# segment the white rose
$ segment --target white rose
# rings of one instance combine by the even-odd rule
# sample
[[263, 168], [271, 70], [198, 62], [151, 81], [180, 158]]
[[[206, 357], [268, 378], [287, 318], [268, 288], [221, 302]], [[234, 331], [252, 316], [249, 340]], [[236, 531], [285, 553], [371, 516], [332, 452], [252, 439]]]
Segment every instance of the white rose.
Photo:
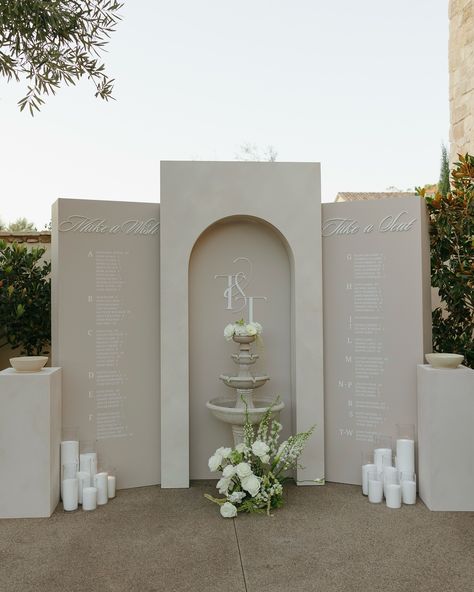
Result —
[[224, 331], [224, 335], [225, 339], [229, 341], [232, 340], [233, 334], [234, 336], [235, 329], [233, 324], [229, 324], [225, 327]]
[[230, 479], [222, 478], [218, 481], [218, 482], [216, 486], [220, 494], [226, 494], [229, 488], [230, 483]]
[[262, 463], [267, 464], [270, 462], [270, 457], [268, 454], [261, 457], [261, 459]]
[[229, 502], [225, 502], [220, 508], [220, 513], [222, 517], [227, 518], [232, 518], [236, 516], [237, 514], [237, 510], [235, 506], [231, 503]]
[[248, 447], [243, 443], [239, 443], [235, 448], [237, 452], [241, 453], [242, 454], [248, 452]]
[[218, 454], [215, 454], [209, 458], [208, 462], [208, 466], [211, 472], [214, 472], [218, 470], [222, 462], [222, 456]]
[[252, 475], [252, 470], [249, 464], [244, 462], [240, 463], [236, 466], [236, 472], [238, 476], [242, 479], [251, 475]]
[[230, 448], [220, 447], [220, 448], [216, 450], [215, 455], [220, 455], [223, 459], [227, 459], [230, 455], [232, 451], [232, 449]]
[[241, 481], [243, 489], [247, 491], [253, 497], [255, 497], [259, 491], [260, 487], [260, 479], [253, 474], [247, 477], [246, 477]]
[[246, 331], [248, 335], [252, 336], [257, 334], [257, 331], [253, 324], [247, 324], [246, 327]]
[[258, 335], [262, 334], [263, 328], [261, 324], [257, 322], [254, 322], [252, 323], [255, 328]]
[[227, 479], [229, 479], [233, 477], [235, 473], [235, 468], [232, 464], [228, 464], [223, 470], [223, 477]]
[[269, 447], [265, 442], [257, 440], [252, 445], [252, 451], [255, 456], [261, 457], [266, 455], [269, 451]]
[[242, 491], [238, 491], [234, 492], [228, 496], [229, 501], [233, 503], [240, 503], [243, 499], [245, 497], [246, 493]]
[[235, 325], [235, 334], [239, 336], [246, 336], [247, 334], [245, 325]]

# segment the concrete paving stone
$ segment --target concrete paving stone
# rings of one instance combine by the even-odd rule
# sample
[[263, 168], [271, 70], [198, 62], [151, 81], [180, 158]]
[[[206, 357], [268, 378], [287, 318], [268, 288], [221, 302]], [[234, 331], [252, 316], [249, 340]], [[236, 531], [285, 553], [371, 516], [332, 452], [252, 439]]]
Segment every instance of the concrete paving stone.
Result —
[[239, 515], [236, 526], [248, 592], [318, 591], [325, 592], [379, 592], [472, 592], [474, 578], [474, 513], [431, 513], [420, 500], [415, 506], [405, 506], [398, 510], [390, 510], [383, 504], [370, 504], [358, 487], [338, 484], [328, 484], [323, 487], [305, 487], [287, 486], [287, 504], [271, 517]]

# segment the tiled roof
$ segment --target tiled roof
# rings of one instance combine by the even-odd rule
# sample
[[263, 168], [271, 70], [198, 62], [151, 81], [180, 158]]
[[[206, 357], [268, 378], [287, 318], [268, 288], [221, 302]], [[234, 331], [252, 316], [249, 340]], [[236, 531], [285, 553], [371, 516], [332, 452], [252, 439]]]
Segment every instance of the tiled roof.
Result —
[[348, 201], [360, 201], [380, 199], [397, 198], [401, 198], [405, 197], [416, 196], [416, 194], [411, 192], [339, 192], [336, 197], [335, 202]]

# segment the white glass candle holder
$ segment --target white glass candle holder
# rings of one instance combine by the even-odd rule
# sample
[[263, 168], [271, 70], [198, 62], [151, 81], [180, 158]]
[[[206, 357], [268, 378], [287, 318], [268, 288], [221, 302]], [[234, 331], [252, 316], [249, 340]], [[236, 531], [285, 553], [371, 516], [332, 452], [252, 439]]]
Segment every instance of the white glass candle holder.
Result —
[[368, 473], [369, 469], [376, 467], [373, 461], [373, 452], [365, 451], [361, 451], [361, 473], [362, 491], [363, 495], [368, 495]]
[[97, 489], [94, 487], [83, 487], [83, 501], [82, 506], [84, 511], [88, 511], [95, 510], [97, 506]]
[[401, 488], [400, 484], [396, 483], [388, 483], [384, 488], [385, 495], [386, 501], [386, 505], [388, 508], [397, 509], [401, 507]]
[[93, 483], [95, 488], [97, 488], [97, 504], [102, 505], [107, 504], [108, 500], [108, 476], [107, 472], [100, 472], [95, 475]]
[[78, 498], [79, 504], [83, 504], [83, 489], [91, 486], [91, 477], [89, 473], [87, 472], [81, 471], [83, 472], [79, 471], [77, 472], [78, 484]]
[[65, 511], [75, 511], [78, 507], [78, 478], [72, 479], [66, 479], [62, 481], [62, 493], [63, 507]]
[[80, 457], [80, 471], [89, 473], [91, 476], [92, 481], [94, 476], [97, 472], [97, 452], [81, 452]]
[[386, 498], [386, 488], [388, 484], [399, 484], [399, 472], [397, 468], [389, 466], [385, 466], [383, 470], [383, 476], [384, 494]]
[[368, 496], [369, 502], [374, 503], [381, 503], [383, 498], [383, 481], [373, 472], [369, 472], [368, 481]]
[[401, 475], [401, 482], [402, 500], [403, 504], [410, 505], [416, 504], [416, 494], [417, 490], [416, 477], [415, 473], [411, 472], [402, 472]]
[[116, 476], [114, 475], [108, 475], [108, 498], [110, 499], [115, 498], [116, 494]]

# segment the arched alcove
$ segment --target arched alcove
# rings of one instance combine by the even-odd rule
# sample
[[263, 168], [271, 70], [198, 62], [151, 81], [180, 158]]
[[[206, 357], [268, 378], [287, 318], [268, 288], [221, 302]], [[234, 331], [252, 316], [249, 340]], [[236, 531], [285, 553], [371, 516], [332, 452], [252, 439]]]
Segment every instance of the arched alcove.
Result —
[[246, 217], [233, 217], [215, 223], [201, 234], [190, 255], [188, 288], [189, 332], [189, 415], [190, 437], [190, 479], [200, 479], [214, 477], [208, 470], [207, 460], [217, 447], [232, 444], [231, 428], [211, 415], [205, 404], [210, 399], [220, 396], [234, 397], [235, 391], [218, 380], [221, 373], [235, 375], [238, 369], [230, 357], [239, 350], [237, 344], [225, 341], [223, 335], [224, 326], [241, 318], [248, 320], [248, 307], [238, 290], [234, 289], [230, 304], [224, 293], [227, 287], [227, 277], [215, 277], [242, 272], [245, 276], [242, 287], [247, 296], [266, 297], [266, 301], [255, 300], [254, 319], [264, 326], [263, 340], [252, 347], [260, 357], [251, 373], [268, 374], [271, 380], [258, 390], [258, 394], [272, 398], [278, 395], [286, 403], [281, 415], [285, 437], [291, 433], [292, 417], [291, 313], [292, 274], [289, 254], [280, 234], [271, 226], [258, 219]]
[[[199, 418], [191, 417], [190, 402], [205, 403], [204, 396], [202, 401], [193, 398], [190, 374], [190, 339], [193, 349], [203, 348], [203, 356], [210, 355], [210, 340], [222, 349], [217, 363], [208, 369], [219, 388], [218, 375], [231, 367], [232, 346], [223, 340], [222, 333], [225, 322], [218, 317], [211, 320], [217, 336], [202, 335], [199, 327], [190, 334], [189, 319], [190, 293], [194, 301], [195, 287], [189, 288], [189, 267], [192, 251], [201, 236], [202, 241], [195, 252], [205, 251], [206, 230], [211, 228], [212, 234], [225, 230], [212, 228], [217, 221], [257, 220], [263, 237], [268, 229], [276, 236], [268, 240], [281, 251], [288, 244], [286, 266], [290, 267], [291, 325], [289, 332], [293, 401], [291, 407], [293, 418], [285, 427], [294, 433], [305, 430], [317, 423], [319, 428], [307, 446], [296, 474], [298, 484], [318, 484], [324, 477], [324, 440], [321, 241], [320, 172], [318, 163], [180, 162], [161, 162], [160, 242], [161, 304], [161, 463], [162, 487], [188, 487], [190, 472], [190, 422], [199, 422]], [[201, 429], [203, 439], [210, 423], [203, 404], [198, 413], [205, 422]], [[204, 442], [198, 458], [208, 455], [214, 444]], [[266, 387], [273, 390], [279, 369], [275, 369], [274, 381]], [[266, 329], [267, 341], [273, 345], [269, 325]], [[211, 273], [230, 273], [226, 268]], [[222, 283], [215, 294], [223, 293]], [[206, 280], [216, 286], [215, 279]], [[209, 388], [203, 381], [203, 389]]]

